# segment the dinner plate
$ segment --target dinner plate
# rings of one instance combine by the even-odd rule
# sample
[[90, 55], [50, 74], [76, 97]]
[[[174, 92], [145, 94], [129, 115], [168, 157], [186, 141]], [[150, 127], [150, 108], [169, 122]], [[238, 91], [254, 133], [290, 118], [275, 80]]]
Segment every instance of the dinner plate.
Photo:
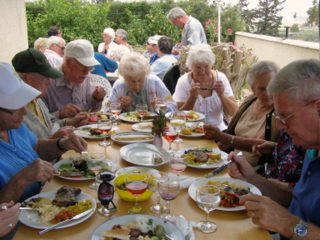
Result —
[[91, 237], [91, 240], [100, 240], [104, 239], [104, 238], [100, 236], [100, 233], [106, 230], [111, 230], [114, 225], [126, 225], [142, 217], [144, 217], [148, 219], [152, 219], [154, 226], [159, 225], [163, 226], [164, 227], [166, 236], [170, 237], [170, 239], [179, 240], [185, 240], [184, 236], [178, 227], [169, 221], [167, 221], [159, 217], [150, 215], [140, 214], [131, 214], [129, 215], [124, 215], [112, 218], [113, 219], [108, 220], [95, 229]]
[[150, 133], [152, 132], [152, 122], [140, 122], [142, 123], [137, 123], [132, 125], [132, 129], [135, 131], [139, 132]]
[[137, 143], [133, 144], [130, 144], [125, 146], [120, 149], [120, 156], [126, 161], [133, 164], [141, 166], [154, 167], [160, 166], [165, 164], [169, 161], [170, 157], [168, 153], [164, 150], [155, 146], [155, 145], [144, 143]]
[[[90, 139], [95, 140], [100, 139], [104, 139], [104, 135], [91, 135], [90, 133], [90, 129], [97, 128], [98, 128], [98, 124], [88, 124], [90, 125], [85, 125], [77, 128], [74, 132], [76, 135], [82, 137], [86, 139]], [[110, 137], [110, 135], [106, 135], [106, 138]]]
[[[181, 137], [192, 138], [197, 138], [205, 136], [205, 135], [204, 131], [203, 133], [194, 133], [193, 131], [191, 135], [185, 134], [183, 134], [183, 131], [184, 127], [179, 133], [179, 134]], [[200, 125], [199, 123], [189, 122], [186, 123], [186, 128], [190, 128], [201, 127], [203, 128], [203, 124]]]
[[[148, 122], [152, 120], [150, 119], [142, 120], [142, 122], [136, 112], [124, 112], [126, 113], [122, 113], [119, 115], [119, 119], [126, 122], [133, 123], [144, 122]], [[151, 116], [155, 116], [158, 114], [150, 112], [149, 112], [147, 113]]]
[[[107, 165], [111, 169], [109, 170], [113, 172], [115, 171], [117, 167], [116, 166], [111, 160], [99, 159], [94, 159], [90, 160], [90, 159], [86, 161], [94, 163], [102, 162]], [[67, 180], [77, 181], [90, 180], [95, 179], [95, 177], [74, 177], [64, 176], [58, 175], [57, 177]], [[73, 162], [69, 159], [64, 159], [55, 163], [54, 166], [57, 170], [62, 164], [70, 163]], [[92, 168], [88, 167], [92, 170], [96, 172], [100, 172], [98, 171], [102, 169], [101, 168], [100, 166], [96, 166]]]
[[122, 144], [139, 143], [143, 143], [152, 142], [154, 137], [154, 136], [149, 133], [135, 132], [121, 132], [123, 133], [118, 133], [111, 136], [111, 139], [115, 142]]
[[[38, 229], [44, 229], [50, 226], [51, 225], [44, 225], [39, 222], [39, 217], [37, 212], [36, 211], [26, 210], [21, 210], [19, 217], [19, 221], [26, 225], [26, 226]], [[71, 221], [56, 228], [57, 229], [66, 228], [71, 227], [80, 223], [86, 220], [91, 217], [94, 213], [96, 209], [96, 200], [89, 195], [81, 192], [77, 197], [76, 199], [79, 201], [83, 201], [90, 200], [92, 203], [92, 211], [88, 213], [88, 214], [77, 220]], [[55, 197], [56, 191], [51, 191], [53, 192], [49, 192], [41, 193], [37, 195], [33, 196], [26, 200], [27, 201], [28, 201], [33, 198], [41, 197], [46, 198], [53, 200]]]
[[[223, 177], [214, 177], [210, 178], [199, 178], [194, 181], [190, 186], [188, 190], [189, 195], [195, 202], [196, 200], [196, 192], [198, 188], [202, 186], [207, 184], [209, 180], [213, 180], [220, 181], [222, 182], [227, 181], [232, 184], [235, 184], [240, 187], [248, 187], [250, 188], [250, 192], [257, 195], [262, 195], [260, 190], [255, 186], [247, 182], [238, 179]], [[238, 207], [230, 208], [218, 207], [217, 210], [226, 211], [238, 211], [245, 210], [245, 206], [236, 206]]]
[[[186, 115], [187, 118], [186, 119], [187, 122], [195, 122], [200, 121], [204, 119], [205, 119], [205, 115], [199, 112], [196, 112], [194, 113], [198, 115], [198, 118], [194, 119], [192, 119], [188, 118], [188, 115], [190, 115], [190, 112], [195, 112], [193, 111], [183, 111]], [[169, 112], [164, 115], [168, 118], [170, 118], [170, 115], [173, 113], [171, 112]]]
[[155, 176], [160, 176], [160, 174], [158, 170], [152, 168], [146, 167], [135, 166], [131, 166], [131, 167], [122, 168], [117, 171], [116, 173], [116, 177], [122, 175], [127, 174], [133, 172], [139, 172], [143, 174], [147, 174]]
[[[188, 167], [202, 169], [210, 169], [219, 167], [223, 165], [227, 160], [228, 154], [218, 149], [212, 149], [212, 152], [220, 153], [221, 155], [221, 159], [219, 162], [215, 163], [208, 164], [204, 163], [199, 165], [194, 165], [187, 162], [186, 163]], [[181, 156], [186, 152], [184, 151], [196, 149], [198, 148], [194, 147], [192, 148], [187, 148], [181, 149], [175, 153], [177, 154], [175, 155]]]

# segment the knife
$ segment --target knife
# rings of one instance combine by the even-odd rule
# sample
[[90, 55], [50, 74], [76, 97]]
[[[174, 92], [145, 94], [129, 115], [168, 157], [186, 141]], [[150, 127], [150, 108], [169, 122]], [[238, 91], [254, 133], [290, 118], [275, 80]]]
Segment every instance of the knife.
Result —
[[58, 223], [47, 228], [39, 232], [38, 234], [41, 235], [49, 231], [65, 224], [71, 221], [77, 220], [85, 216], [91, 212], [92, 212], [92, 209], [90, 209], [88, 210], [73, 217], [74, 218], [67, 219]]
[[[224, 164], [214, 170], [208, 174], [207, 173], [206, 178], [210, 178], [210, 177], [214, 176], [222, 171], [229, 165], [234, 162], [231, 160], [228, 161]], [[236, 156], [239, 157], [243, 157], [243, 153], [242, 152], [238, 152]]]

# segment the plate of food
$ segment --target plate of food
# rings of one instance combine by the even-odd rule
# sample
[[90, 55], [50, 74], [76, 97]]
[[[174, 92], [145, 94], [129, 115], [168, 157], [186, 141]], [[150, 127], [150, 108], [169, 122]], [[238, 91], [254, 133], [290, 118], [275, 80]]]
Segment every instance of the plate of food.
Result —
[[132, 129], [135, 131], [139, 132], [150, 133], [152, 132], [152, 128], [153, 126], [152, 122], [142, 122], [140, 123], [136, 123], [132, 125]]
[[195, 180], [190, 186], [188, 190], [189, 196], [196, 202], [196, 193], [197, 189], [205, 185], [214, 185], [222, 191], [220, 193], [221, 197], [221, 201], [219, 206], [216, 210], [227, 211], [240, 211], [245, 209], [245, 207], [239, 204], [239, 197], [250, 193], [258, 195], [262, 195], [260, 190], [255, 186], [247, 182], [238, 179], [223, 177], [214, 177], [210, 178], [200, 178]]
[[108, 220], [95, 229], [91, 237], [91, 240], [116, 239], [133, 239], [134, 236], [136, 240], [137, 239], [146, 239], [144, 237], [148, 235], [150, 237], [148, 239], [167, 240], [185, 240], [185, 237], [178, 227], [172, 223], [161, 218], [156, 216], [140, 214], [131, 214], [129, 215], [124, 215], [112, 218]]
[[114, 142], [122, 144], [139, 143], [143, 143], [152, 142], [154, 138], [154, 136], [153, 135], [149, 133], [137, 132], [120, 132], [122, 133], [118, 133], [111, 136], [111, 138]]
[[[186, 117], [186, 121], [191, 122], [201, 121], [201, 120], [205, 119], [205, 115], [199, 112], [196, 112], [192, 110], [188, 111], [182, 111], [185, 113]], [[171, 112], [167, 112], [165, 116], [170, 119], [170, 117], [172, 113]]]
[[[102, 139], [104, 138], [104, 134], [103, 133], [99, 128], [98, 124], [88, 124], [90, 125], [85, 125], [77, 128], [74, 132], [76, 135], [82, 137], [86, 139], [93, 139], [91, 140], [98, 139]], [[107, 138], [116, 133], [116, 131], [109, 131], [107, 136], [106, 134], [106, 136]]]
[[152, 168], [146, 167], [136, 166], [132, 166], [130, 167], [122, 168], [116, 171], [116, 177], [124, 174], [133, 173], [140, 172], [138, 173], [154, 175], [155, 176], [160, 174], [158, 170]]
[[148, 112], [144, 115], [142, 121], [137, 113], [138, 112], [124, 112], [126, 113], [122, 113], [119, 115], [119, 119], [123, 121], [131, 123], [135, 123], [147, 121], [152, 121], [157, 115], [156, 113]]
[[120, 149], [120, 154], [121, 158], [130, 163], [141, 166], [151, 167], [155, 167], [160, 166], [165, 164], [169, 161], [170, 157], [168, 152], [163, 149], [159, 148], [152, 144], [142, 143], [133, 143], [135, 144], [130, 144], [125, 146]]
[[189, 167], [203, 169], [210, 169], [219, 167], [224, 164], [227, 160], [227, 158], [228, 154], [218, 149], [213, 148], [211, 147], [206, 146], [202, 147], [198, 147], [188, 148], [182, 149], [176, 152], [176, 155], [180, 157]]
[[110, 118], [111, 113], [97, 112], [91, 112], [89, 113], [88, 114], [88, 122], [91, 123], [98, 123], [96, 122], [101, 121], [106, 120]]
[[89, 156], [90, 157], [79, 156], [81, 157], [69, 157], [71, 158], [61, 160], [55, 163], [54, 166], [60, 173], [57, 177], [68, 180], [78, 181], [85, 180], [90, 180], [95, 179], [97, 173], [105, 171], [110, 171], [114, 172], [116, 170], [116, 166], [112, 161], [103, 159], [95, 159]]
[[87, 212], [86, 215], [77, 220], [71, 221], [56, 228], [57, 229], [65, 228], [73, 226], [78, 224], [86, 220], [93, 215], [96, 209], [96, 201], [89, 195], [81, 192], [81, 189], [77, 188], [73, 188], [68, 186], [62, 186], [59, 190], [50, 192], [41, 193], [30, 198], [26, 200], [22, 203], [22, 206], [31, 208], [33, 210], [21, 210], [19, 217], [19, 221], [26, 225], [26, 226], [38, 229], [44, 229], [60, 222], [64, 220], [69, 219], [73, 217], [82, 213]]
[[182, 137], [194, 138], [203, 137], [205, 135], [203, 125], [203, 123], [200, 124], [198, 123], [187, 122], [186, 125], [186, 127], [181, 130], [179, 134]]

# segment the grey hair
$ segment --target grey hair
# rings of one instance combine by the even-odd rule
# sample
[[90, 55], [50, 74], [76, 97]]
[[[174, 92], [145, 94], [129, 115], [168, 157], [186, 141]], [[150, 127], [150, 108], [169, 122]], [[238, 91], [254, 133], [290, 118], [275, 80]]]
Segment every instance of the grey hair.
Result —
[[191, 46], [186, 60], [186, 65], [190, 71], [192, 69], [192, 65], [195, 63], [206, 63], [210, 65], [211, 67], [214, 65], [215, 61], [215, 55], [212, 51], [210, 46], [207, 44], [197, 44], [199, 45], [195, 45]]
[[39, 37], [39, 38], [35, 40], [34, 45], [34, 49], [35, 49], [42, 52], [46, 49], [48, 48], [48, 38]]
[[52, 45], [57, 44], [58, 46], [60, 42], [63, 42], [65, 45], [65, 40], [62, 38], [58, 36], [52, 36], [48, 38], [48, 47], [49, 49]]
[[177, 18], [178, 17], [182, 17], [187, 16], [186, 12], [181, 8], [179, 7], [175, 7], [171, 9], [167, 15], [167, 19], [169, 20], [173, 20]]
[[281, 69], [277, 75], [271, 80], [267, 88], [268, 92], [272, 95], [279, 94], [284, 92], [288, 93], [289, 97], [295, 102], [301, 101], [305, 102], [318, 99], [320, 98], [320, 61], [315, 59], [306, 59], [302, 60], [298, 60], [290, 63]]
[[150, 66], [147, 59], [141, 55], [142, 54], [135, 52], [131, 52], [133, 53], [126, 54], [122, 57], [119, 66], [118, 70], [120, 74], [121, 75], [125, 78], [129, 77], [136, 78], [143, 78], [147, 76], [150, 72]]
[[106, 34], [110, 36], [111, 37], [111, 41], [113, 41], [115, 37], [115, 33], [114, 29], [110, 28], [105, 28], [103, 32], [103, 34]]
[[123, 41], [128, 41], [128, 35], [127, 31], [126, 31], [123, 29], [117, 29], [116, 31], [116, 35], [120, 35], [122, 37]]
[[248, 76], [248, 83], [250, 86], [252, 88], [256, 80], [256, 76], [261, 74], [270, 73], [275, 73], [275, 74], [279, 72], [279, 68], [274, 62], [270, 61], [261, 61], [253, 65], [249, 71]]

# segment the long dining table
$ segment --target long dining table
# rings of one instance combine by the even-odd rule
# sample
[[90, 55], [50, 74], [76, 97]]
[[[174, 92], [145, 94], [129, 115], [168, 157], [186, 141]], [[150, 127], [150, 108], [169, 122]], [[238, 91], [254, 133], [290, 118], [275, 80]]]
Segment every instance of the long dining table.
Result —
[[[212, 239], [227, 240], [267, 240], [272, 239], [268, 231], [262, 229], [252, 223], [245, 210], [241, 211], [222, 211], [216, 210], [210, 213], [209, 219], [217, 224], [217, 231], [213, 233], [203, 233], [196, 229], [194, 229], [196, 240]], [[90, 239], [94, 230], [100, 225], [114, 217], [127, 214], [128, 210], [134, 203], [121, 200], [115, 192], [114, 201], [117, 207], [117, 211], [114, 215], [107, 217], [101, 215], [96, 211], [90, 218], [83, 222], [74, 226], [62, 229], [53, 230], [42, 235], [38, 235], [39, 229], [34, 229], [21, 224], [14, 238], [15, 240], [54, 239], [67, 239], [69, 240]], [[188, 194], [188, 189], [182, 189], [175, 200], [171, 201], [171, 213], [174, 215], [182, 215], [188, 220], [197, 222], [205, 219], [205, 212], [201, 210]], [[84, 181], [74, 181], [66, 180], [56, 177], [51, 181], [46, 183], [42, 191], [43, 192], [55, 191], [64, 185], [81, 188], [82, 192], [92, 196], [93, 198], [97, 199], [97, 191], [93, 190], [88, 187], [94, 180]], [[202, 137], [200, 138], [184, 138], [184, 143], [172, 143], [173, 150], [177, 150], [190, 147], [206, 146], [217, 147], [216, 143], [212, 140]], [[111, 146], [107, 147], [106, 156], [108, 161], [112, 161], [118, 165], [118, 168], [125, 168], [133, 165], [121, 159], [119, 151], [122, 145], [113, 142]], [[180, 175], [196, 177], [202, 177], [212, 170], [205, 169], [188, 168]], [[98, 145], [100, 140], [88, 140], [88, 153], [99, 153], [104, 154], [104, 148]], [[155, 195], [148, 200], [141, 203], [144, 208], [146, 214], [155, 215], [149, 209], [151, 205], [155, 203]], [[122, 122], [119, 126], [120, 132], [133, 131], [131, 128], [132, 124]], [[61, 158], [67, 158], [73, 156], [79, 156], [79, 154], [73, 151], [68, 151]], [[161, 171], [169, 172], [171, 167], [167, 164], [156, 168]], [[163, 148], [168, 150], [168, 143], [163, 138]], [[226, 170], [216, 176], [227, 176]]]

